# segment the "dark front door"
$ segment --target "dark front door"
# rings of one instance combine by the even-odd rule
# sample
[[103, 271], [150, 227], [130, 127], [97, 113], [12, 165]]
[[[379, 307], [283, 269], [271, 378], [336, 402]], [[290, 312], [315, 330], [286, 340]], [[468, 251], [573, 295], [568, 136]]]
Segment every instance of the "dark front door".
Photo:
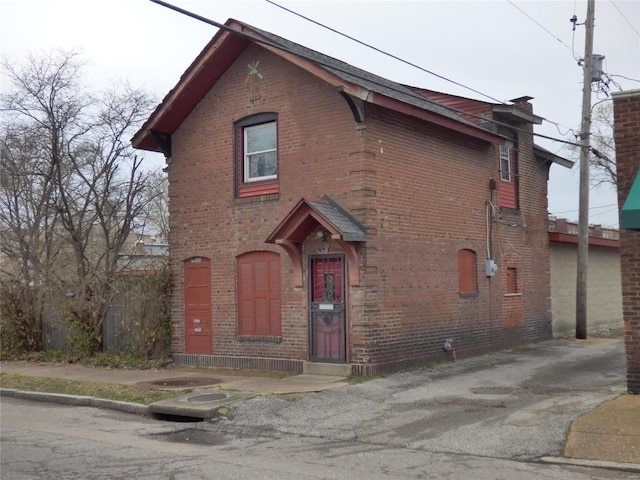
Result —
[[311, 361], [342, 363], [346, 362], [346, 351], [344, 285], [344, 264], [342, 256], [324, 256], [322, 257], [312, 257], [310, 265], [310, 321], [311, 343]]

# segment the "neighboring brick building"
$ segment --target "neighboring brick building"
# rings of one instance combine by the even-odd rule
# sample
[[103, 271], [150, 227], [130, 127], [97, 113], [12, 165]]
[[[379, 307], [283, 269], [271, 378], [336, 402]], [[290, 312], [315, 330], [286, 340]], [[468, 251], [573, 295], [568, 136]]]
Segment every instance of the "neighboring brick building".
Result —
[[347, 365], [353, 373], [372, 375], [443, 357], [444, 342], [451, 338], [458, 357], [551, 337], [551, 317], [546, 185], [551, 162], [569, 166], [567, 161], [533, 145], [531, 129], [543, 119], [533, 114], [529, 96], [514, 100], [514, 105], [492, 104], [400, 85], [232, 19], [201, 52], [133, 140], [134, 147], [163, 152], [167, 158], [170, 187], [170, 261], [173, 278], [173, 352], [177, 363], [300, 371], [306, 361]]
[[618, 203], [622, 211], [620, 237], [623, 307], [627, 371], [627, 381], [628, 391], [632, 393], [640, 393], [640, 220], [640, 90], [613, 93], [614, 109], [614, 131], [616, 150], [618, 192]]
[[[620, 328], [623, 324], [620, 264], [620, 252], [619, 231], [595, 225], [589, 228], [588, 303], [588, 328], [590, 333]], [[554, 336], [575, 335], [578, 224], [569, 222], [564, 219], [556, 219], [550, 218], [549, 223], [551, 281], [551, 295], [553, 330]]]

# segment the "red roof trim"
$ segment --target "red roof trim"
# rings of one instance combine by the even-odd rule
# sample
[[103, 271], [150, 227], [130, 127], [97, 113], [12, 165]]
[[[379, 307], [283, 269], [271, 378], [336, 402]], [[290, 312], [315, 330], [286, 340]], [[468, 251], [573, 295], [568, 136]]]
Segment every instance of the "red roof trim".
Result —
[[[135, 148], [153, 151], [161, 151], [150, 132], [155, 131], [172, 135], [198, 103], [248, 45], [251, 41], [229, 32], [221, 30], [217, 33], [183, 74], [177, 84], [167, 95], [138, 132], [132, 137], [132, 143]], [[259, 44], [264, 48], [296, 65], [332, 85], [341, 88], [347, 93], [361, 99], [444, 127], [495, 144], [502, 144], [504, 139], [498, 135], [400, 101], [371, 92], [356, 85], [348, 83], [311, 61], [269, 45]], [[225, 24], [241, 32], [259, 37], [258, 33], [230, 18]]]
[[458, 122], [454, 120], [420, 108], [373, 92], [371, 103], [411, 116], [422, 119], [426, 121], [494, 144], [502, 145], [505, 140], [503, 137], [473, 126]]
[[[549, 238], [551, 242], [563, 243], [578, 244], [578, 235], [569, 234], [558, 232], [549, 232]], [[620, 248], [620, 241], [618, 240], [595, 237], [589, 236], [589, 246], [597, 246], [615, 248]]]
[[183, 74], [178, 82], [174, 87], [165, 97], [138, 132], [132, 137], [132, 143], [135, 148], [159, 152], [160, 148], [150, 134], [151, 130], [173, 134], [182, 122], [210, 89], [246, 47], [251, 42], [238, 36], [225, 31], [219, 31], [205, 47]]

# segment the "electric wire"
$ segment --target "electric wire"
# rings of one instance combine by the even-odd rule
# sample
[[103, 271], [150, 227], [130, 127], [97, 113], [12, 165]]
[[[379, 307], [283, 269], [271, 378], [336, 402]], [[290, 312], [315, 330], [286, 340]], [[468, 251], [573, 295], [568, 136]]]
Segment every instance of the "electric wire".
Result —
[[[615, 206], [618, 207], [617, 203], [613, 204], [609, 204], [600, 206], [590, 207], [589, 206], [589, 210], [593, 210], [598, 209], [607, 208]], [[553, 215], [561, 214], [566, 213], [572, 213], [577, 212], [580, 210], [577, 209], [573, 210], [569, 210], [554, 212], [550, 213]]]
[[561, 44], [566, 48], [570, 50], [575, 57], [574, 49], [566, 44], [549, 30], [531, 16], [518, 6], [511, 0], [507, 0], [507, 2], [536, 24], [537, 25]]
[[[264, 0], [267, 2], [281, 9], [323, 28], [376, 51], [408, 65], [447, 81], [472, 91], [501, 104], [506, 105], [504, 102], [477, 90], [449, 79], [448, 78], [428, 70], [402, 58], [371, 45], [336, 29], [279, 4], [272, 0]], [[571, 132], [573, 133], [574, 137], [579, 136], [575, 129], [547, 119], [542, 119], [555, 126], [560, 135], [565, 136]], [[566, 128], [568, 132], [562, 133], [560, 127]], [[458, 113], [464, 112], [448, 107]]]
[[640, 79], [636, 79], [624, 76], [625, 75], [611, 74], [607, 76], [613, 77], [617, 77], [625, 79], [630, 81], [639, 82], [640, 84]]
[[[284, 46], [264, 38], [260, 38], [250, 34], [240, 31], [221, 23], [207, 18], [195, 13], [176, 6], [162, 0], [150, 0], [151, 2], [185, 15], [213, 26], [219, 29], [250, 41], [272, 47], [296, 55], [300, 54], [288, 49]], [[522, 129], [510, 124], [491, 119], [481, 115], [439, 104], [436, 102], [431, 102], [441, 107], [457, 114], [474, 117], [497, 126], [503, 126], [515, 131], [527, 134], [532, 134], [529, 130]], [[365, 78], [352, 71], [347, 71], [334, 64], [329, 64], [320, 59], [315, 58], [314, 63], [357, 78], [361, 80], [366, 80], [380, 86], [384, 86], [370, 78]], [[430, 102], [428, 99], [416, 93], [400, 90], [386, 83], [385, 88], [395, 91], [422, 101]], [[533, 132], [533, 135], [553, 141], [575, 146], [581, 146], [580, 144], [566, 140]]]
[[498, 103], [504, 104], [504, 102], [493, 97], [461, 83], [443, 76], [393, 54], [351, 36], [329, 26], [279, 4], [272, 0], [266, 0], [266, 2], [301, 18], [359, 44], [391, 58], [418, 69], [423, 72], [427, 73], [441, 79], [471, 91]]
[[613, 0], [609, 0], [611, 1], [611, 3], [623, 18], [629, 26], [635, 33], [638, 37], [640, 37], [640, 33], [627, 18], [623, 12], [620, 9]]

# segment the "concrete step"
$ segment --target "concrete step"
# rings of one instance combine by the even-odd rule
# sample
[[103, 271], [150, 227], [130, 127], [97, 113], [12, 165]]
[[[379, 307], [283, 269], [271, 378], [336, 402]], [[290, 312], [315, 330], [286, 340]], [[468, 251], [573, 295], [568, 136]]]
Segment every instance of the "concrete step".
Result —
[[310, 362], [303, 362], [303, 374], [321, 375], [345, 377], [351, 374], [351, 365], [347, 364], [328, 363]]

